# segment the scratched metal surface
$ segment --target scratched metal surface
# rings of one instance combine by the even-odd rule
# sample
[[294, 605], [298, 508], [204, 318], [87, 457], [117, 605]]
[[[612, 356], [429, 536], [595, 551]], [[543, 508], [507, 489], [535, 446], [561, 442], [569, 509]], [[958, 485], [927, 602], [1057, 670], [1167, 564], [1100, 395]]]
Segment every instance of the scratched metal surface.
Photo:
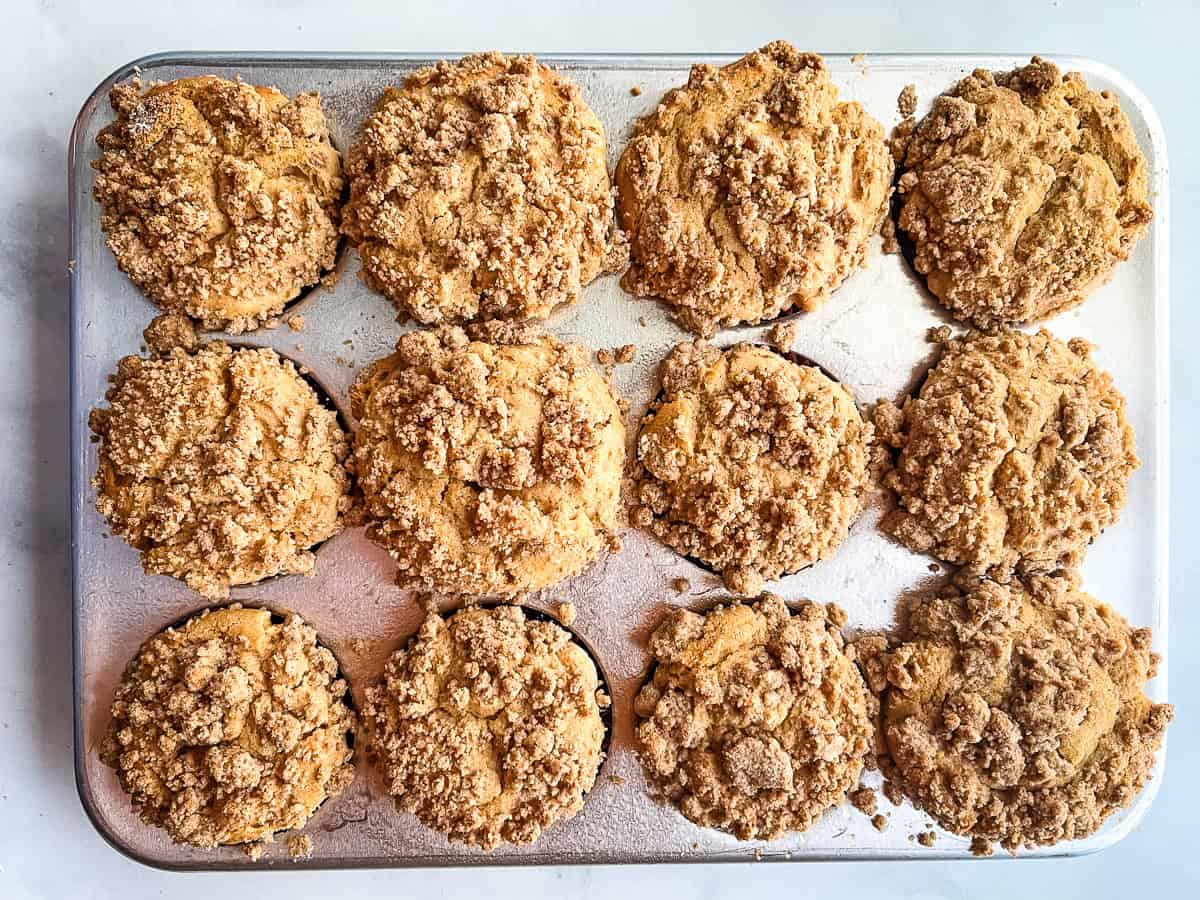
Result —
[[[746, 842], [694, 824], [649, 798], [632, 743], [631, 699], [646, 669], [644, 638], [668, 605], [707, 603], [724, 594], [718, 579], [635, 530], [624, 533], [624, 549], [529, 602], [542, 610], [557, 600], [571, 600], [579, 611], [573, 630], [595, 654], [614, 698], [611, 751], [581, 814], [548, 830], [535, 845], [485, 853], [453, 844], [393, 807], [361, 752], [358, 778], [342, 796], [325, 804], [306, 828], [316, 844], [313, 858], [293, 864], [279, 841], [256, 863], [233, 847], [208, 852], [180, 846], [138, 820], [112, 774], [97, 758], [111, 694], [123, 667], [146, 637], [204, 605], [201, 598], [170, 578], [145, 576], [134, 551], [107, 533], [88, 482], [97, 462], [86, 428], [87, 411], [100, 402], [118, 357], [142, 348], [141, 332], [156, 310], [117, 269], [98, 228], [98, 209], [90, 197], [96, 132], [112, 118], [105, 99], [109, 85], [132, 75], [132, 63], [99, 86], [80, 112], [71, 146], [73, 529], [75, 632], [76, 768], [81, 799], [96, 826], [117, 849], [149, 864], [180, 869], [606, 863], [748, 860], [856, 860], [969, 856], [966, 840], [942, 832], [931, 850], [909, 838], [929, 821], [917, 810], [880, 803], [892, 822], [882, 834], [845, 803], [807, 832], [772, 842]], [[1123, 519], [1095, 542], [1084, 569], [1086, 587], [1140, 625], [1154, 626], [1158, 650], [1166, 651], [1167, 167], [1161, 126], [1144, 97], [1117, 73], [1086, 59], [1059, 59], [1120, 96], [1151, 166], [1157, 219], [1130, 259], [1088, 303], [1047, 323], [1059, 337], [1082, 336], [1100, 345], [1096, 356], [1126, 395], [1144, 466], [1133, 478]], [[876, 239], [866, 268], [850, 278], [819, 311], [799, 317], [795, 348], [840, 378], [863, 404], [905, 392], [930, 360], [926, 329], [947, 321], [899, 256], [884, 256]], [[352, 528], [320, 548], [315, 578], [289, 577], [234, 590], [234, 599], [298, 611], [337, 654], [356, 698], [381, 670], [385, 655], [414, 632], [421, 614], [411, 595], [394, 587], [390, 559]], [[308, 368], [345, 413], [347, 390], [359, 367], [390, 350], [401, 330], [388, 303], [361, 285], [354, 252], [343, 250], [337, 284], [316, 289], [289, 309], [308, 320], [302, 334], [283, 327], [237, 337], [239, 343], [270, 346]], [[400, 56], [286, 57], [256, 54], [170, 54], [141, 61], [143, 77], [164, 80], [207, 72], [276, 86], [289, 94], [315, 88], [322, 93], [335, 144], [344, 151], [381, 90], [427, 60]], [[932, 582], [929, 563], [878, 533], [879, 503], [867, 508], [835, 556], [771, 586], [784, 596], [841, 603], [853, 628], [887, 626], [899, 595]], [[607, 276], [589, 286], [578, 304], [551, 317], [549, 331], [596, 349], [634, 343], [638, 358], [615, 372], [617, 385], [630, 402], [630, 434], [656, 389], [655, 367], [669, 347], [686, 336], [655, 301], [634, 299]], [[637, 117], [649, 111], [666, 89], [685, 80], [690, 63], [727, 57], [544, 57], [576, 80], [604, 124], [613, 166]], [[858, 100], [889, 129], [897, 121], [896, 98], [906, 83], [916, 84], [923, 113], [932, 98], [974, 67], [1009, 68], [1027, 57], [875, 56], [826, 58], [844, 97]], [[1161, 770], [1133, 808], [1112, 818], [1091, 838], [1021, 856], [1069, 855], [1098, 850], [1122, 838], [1145, 813], [1161, 780]], [[719, 343], [762, 339], [762, 327], [722, 332]], [[1149, 690], [1156, 701], [1166, 697], [1166, 664]], [[681, 575], [692, 582], [690, 595], [677, 596], [670, 582]]]

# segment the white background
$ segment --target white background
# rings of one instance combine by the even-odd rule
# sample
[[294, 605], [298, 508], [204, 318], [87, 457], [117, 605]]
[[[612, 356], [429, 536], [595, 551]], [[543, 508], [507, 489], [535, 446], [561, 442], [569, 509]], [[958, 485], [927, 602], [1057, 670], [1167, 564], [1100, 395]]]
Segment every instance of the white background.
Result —
[[[1190, 339], [1200, 326], [1195, 284], [1200, 274], [1200, 181], [1197, 176], [1200, 8], [1195, 2], [1110, 4], [1092, 2], [875, 4], [714, 2], [558, 3], [373, 2], [299, 3], [40, 2], [9, 0], [0, 18], [0, 335], [0, 514], [0, 899], [36, 897], [285, 897], [294, 900], [337, 892], [351, 896], [537, 898], [559, 895], [634, 898], [669, 896], [724, 897], [838, 894], [921, 898], [1019, 895], [1063, 898], [1117, 896], [1195, 897], [1200, 889], [1200, 853], [1194, 845], [1200, 802], [1200, 667], [1194, 647], [1200, 631], [1197, 507], [1200, 434], [1200, 361]], [[1163, 789], [1141, 828], [1119, 845], [1096, 856], [1064, 861], [696, 866], [534, 870], [408, 871], [175, 875], [146, 869], [119, 856], [91, 829], [77, 800], [72, 776], [67, 451], [66, 141], [76, 110], [98, 81], [122, 63], [150, 52], [171, 49], [648, 51], [746, 51], [778, 36], [816, 51], [991, 51], [1086, 55], [1111, 64], [1133, 79], [1157, 108], [1167, 131], [1172, 196], [1172, 443], [1171, 700], [1176, 704]]]

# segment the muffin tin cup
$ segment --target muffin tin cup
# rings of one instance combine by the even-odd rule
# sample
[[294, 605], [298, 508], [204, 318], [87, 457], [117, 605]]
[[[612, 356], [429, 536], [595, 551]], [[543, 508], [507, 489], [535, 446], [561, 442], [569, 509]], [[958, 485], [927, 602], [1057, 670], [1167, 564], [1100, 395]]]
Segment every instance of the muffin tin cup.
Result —
[[[627, 529], [622, 552], [604, 555], [578, 577], [515, 602], [549, 614], [557, 601], [573, 602], [578, 616], [570, 627], [603, 669], [613, 702], [609, 754], [582, 810], [529, 845], [486, 852], [452, 843], [396, 809], [359, 743], [356, 779], [340, 796], [322, 806], [305, 829], [315, 844], [312, 858], [291, 862], [281, 840], [255, 861], [233, 847], [211, 851], [173, 844], [161, 830], [141, 824], [114, 775], [97, 757], [115, 684], [144, 638], [207, 604], [173, 578], [143, 575], [137, 553], [108, 532], [89, 484], [97, 458], [86, 424], [88, 410], [100, 404], [117, 359], [142, 347], [141, 331], [158, 311], [117, 269], [98, 226], [99, 210], [90, 196], [96, 132], [112, 118], [106, 93], [138, 68], [146, 81], [209, 73], [322, 94], [335, 145], [344, 151], [384, 87], [437, 57], [386, 55], [165, 54], [124, 66], [99, 86], [78, 115], [70, 149], [72, 526], [74, 576], [75, 766], [81, 800], [97, 829], [119, 850], [149, 865], [175, 869], [313, 868], [969, 858], [969, 840], [940, 832], [932, 849], [909, 840], [929, 819], [913, 807], [879, 803], [891, 824], [882, 834], [847, 803], [831, 811], [806, 832], [770, 842], [743, 842], [719, 831], [699, 827], [650, 796], [634, 746], [632, 701], [647, 672], [646, 640], [667, 606], [694, 606], [728, 596], [718, 577], [693, 566], [648, 534]], [[1126, 396], [1144, 467], [1134, 475], [1122, 520], [1097, 539], [1084, 567], [1084, 586], [1139, 625], [1153, 626], [1157, 650], [1166, 652], [1167, 346], [1167, 171], [1161, 127], [1143, 96], [1118, 73], [1089, 60], [1057, 57], [1058, 64], [1119, 95], [1149, 162], [1157, 218], [1130, 258], [1086, 304], [1046, 323], [1059, 338], [1082, 336], [1099, 345], [1096, 357]], [[792, 350], [834, 371], [862, 406], [903, 395], [931, 358], [925, 332], [948, 321], [900, 256], [883, 256], [875, 238], [864, 270], [856, 271], [816, 312], [787, 316], [799, 330]], [[415, 632], [424, 614], [416, 594], [396, 587], [394, 563], [357, 528], [344, 531], [319, 547], [314, 577], [287, 576], [232, 590], [231, 600], [293, 610], [310, 623], [337, 657], [360, 709], [364, 688], [380, 676], [386, 656]], [[361, 366], [389, 353], [403, 330], [390, 303], [361, 284], [354, 250], [342, 248], [333, 284], [320, 284], [288, 308], [278, 328], [220, 337], [246, 346], [269, 346], [308, 369], [349, 423], [348, 391]], [[933, 582], [931, 559], [898, 545], [876, 528], [884, 505], [872, 500], [831, 558], [767, 586], [781, 597], [841, 604], [854, 630], [889, 626], [899, 596]], [[692, 336], [673, 322], [666, 304], [624, 294], [613, 275], [586, 286], [579, 302], [548, 319], [547, 331], [595, 350], [635, 344], [635, 362], [615, 368], [614, 383], [631, 404], [626, 421], [630, 453], [642, 415], [657, 389], [657, 366], [673, 345]], [[605, 127], [610, 168], [615, 165], [636, 118], [651, 111], [664, 91], [685, 81], [691, 63], [729, 63], [735, 56], [543, 56], [576, 82]], [[1027, 61], [1026, 56], [826, 56], [826, 64], [844, 97], [858, 100], [889, 129], [900, 120], [895, 101], [905, 84], [914, 83], [923, 106], [975, 67], [1006, 69]], [[1022, 857], [1077, 855], [1106, 847], [1127, 834], [1147, 811], [1161, 778], [1161, 770], [1131, 808], [1113, 816], [1089, 839], [1018, 853]], [[713, 343], [765, 342], [766, 325], [721, 331]], [[1166, 659], [1148, 692], [1154, 701], [1166, 700]], [[677, 594], [671, 582], [690, 578], [691, 591]], [[285, 324], [295, 314], [307, 320], [299, 333]]]

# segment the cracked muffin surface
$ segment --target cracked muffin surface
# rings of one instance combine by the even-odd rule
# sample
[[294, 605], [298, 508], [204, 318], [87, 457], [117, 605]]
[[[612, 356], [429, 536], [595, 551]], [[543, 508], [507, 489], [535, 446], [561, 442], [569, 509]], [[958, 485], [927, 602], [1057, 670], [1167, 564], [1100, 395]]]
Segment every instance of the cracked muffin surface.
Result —
[[344, 184], [340, 155], [331, 144], [318, 93], [301, 93], [292, 100], [277, 90], [204, 75], [143, 88], [139, 82], [114, 86], [110, 100], [119, 117], [96, 137], [103, 155], [92, 164], [97, 174], [92, 192], [102, 208], [100, 222], [119, 267], [152, 300], [166, 310], [182, 312], [206, 328], [238, 333], [259, 328], [335, 265], [340, 198]]
[[1080, 303], [1110, 277], [1115, 266], [1127, 258], [1152, 219], [1148, 167], [1129, 122], [1112, 93], [1092, 91], [1078, 72], [1062, 75], [1054, 64], [1035, 57], [1029, 65], [1007, 72], [976, 71], [936, 100], [907, 142], [899, 188], [899, 225], [915, 245], [915, 265], [932, 291], [957, 318], [983, 329], [1043, 319]]
[[316, 561], [311, 548], [339, 532], [349, 504], [349, 479], [344, 466], [350, 447], [334, 412], [325, 408], [314, 390], [291, 364], [269, 349], [237, 349], [215, 341], [192, 353], [177, 348], [161, 358], [123, 357], [106, 397], [110, 406], [91, 410], [89, 427], [99, 437], [96, 506], [113, 531], [140, 552], [145, 572], [174, 576], [211, 599], [226, 596], [231, 585], [249, 584], [277, 574], [310, 574]]
[[529, 57], [487, 53], [439, 63], [409, 75], [401, 87], [389, 88], [365, 122], [348, 155], [346, 167], [351, 191], [342, 228], [358, 248], [365, 283], [390, 299], [403, 317], [429, 324], [484, 319], [544, 319], [558, 306], [571, 303], [604, 266], [612, 220], [612, 201], [602, 126], [574, 83]]
[[1081, 590], [1077, 573], [1066, 572], [1003, 584], [967, 577], [912, 604], [897, 647], [863, 654], [870, 683], [881, 696], [883, 730], [890, 764], [885, 771], [917, 804], [950, 831], [975, 838], [974, 851], [986, 854], [994, 841], [1011, 850], [1082, 838], [1096, 831], [1110, 814], [1131, 804], [1151, 774], [1173, 708], [1149, 701], [1142, 688], [1154, 676], [1158, 658], [1152, 651], [1150, 629], [1132, 629], [1125, 619]]
[[601, 764], [605, 729], [600, 710], [609, 700], [601, 693], [595, 663], [567, 631], [550, 622], [529, 619], [519, 607], [467, 608], [446, 619], [430, 612], [413, 641], [390, 657], [380, 682], [368, 690], [363, 716], [371, 728], [389, 790], [400, 807], [452, 840], [491, 849], [503, 843], [524, 844], [535, 841], [544, 829], [579, 812]]
[[699, 340], [676, 345], [661, 365], [662, 392], [643, 419], [637, 443], [638, 462], [631, 518], [675, 550], [721, 573], [729, 589], [743, 594], [760, 591], [764, 582], [781, 578], [833, 553], [859, 513], [869, 481], [870, 424], [864, 423], [849, 392], [814, 366], [800, 365], [761, 346], [742, 344], [723, 350]]
[[[387, 549], [398, 565], [400, 583], [454, 593], [512, 593], [537, 590], [579, 573], [614, 541], [626, 444], [624, 424], [614, 393], [588, 361], [588, 351], [577, 345], [517, 334], [531, 343], [473, 341], [456, 325], [401, 336], [395, 353], [373, 364], [360, 375], [351, 392], [352, 411], [360, 423], [353, 452], [359, 485], [364, 497], [368, 536]], [[497, 341], [503, 329], [490, 329]]]
[[1079, 564], [1089, 543], [1116, 519], [1125, 502], [1128, 480], [1140, 465], [1122, 397], [1107, 374], [1092, 363], [1089, 344], [1078, 338], [1065, 344], [1044, 330], [1036, 334], [1009, 331], [994, 335], [975, 333], [945, 342], [942, 358], [930, 371], [917, 396], [906, 398], [901, 408], [885, 401], [876, 408], [875, 423], [880, 439], [898, 450], [898, 458], [883, 483], [896, 494], [899, 507], [884, 517], [882, 527], [912, 549], [1002, 579], [1011, 573], [1043, 573]]
[[177, 628], [170, 628], [147, 641], [124, 672], [111, 707], [112, 720], [100, 753], [104, 762], [114, 768], [144, 822], [164, 828], [174, 841], [204, 847], [267, 840], [276, 831], [301, 827], [325, 799], [336, 795], [353, 779], [352, 751], [347, 739], [356, 723], [343, 698], [347, 690], [332, 653], [317, 643], [315, 630], [292, 613], [274, 623], [270, 611], [233, 606], [199, 614]]
[[769, 840], [807, 829], [855, 786], [872, 743], [872, 702], [858, 669], [845, 654], [841, 635], [834, 620], [844, 621], [844, 614], [804, 600], [793, 613], [778, 596], [764, 595], [755, 603], [719, 606], [705, 615], [682, 609], [673, 610], [649, 638], [654, 673], [635, 697], [636, 735], [643, 764], [653, 786], [695, 823], [731, 832], [742, 840]]
[[812, 311], [863, 262], [869, 240], [884, 213], [894, 169], [882, 127], [856, 103], [841, 101], [821, 58], [779, 40], [723, 68], [695, 65], [685, 86], [669, 91], [652, 114], [640, 121], [617, 167], [620, 222], [629, 236], [631, 265], [621, 284], [635, 295], [658, 297], [670, 303], [682, 325], [706, 337], [720, 328], [768, 320], [790, 310]]

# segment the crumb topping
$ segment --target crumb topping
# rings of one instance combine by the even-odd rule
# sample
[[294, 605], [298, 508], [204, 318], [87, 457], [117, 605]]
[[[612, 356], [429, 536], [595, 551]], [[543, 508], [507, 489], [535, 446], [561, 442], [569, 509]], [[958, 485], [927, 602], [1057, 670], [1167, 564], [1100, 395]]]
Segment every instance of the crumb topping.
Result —
[[363, 717], [372, 727], [390, 792], [400, 807], [452, 840], [491, 849], [502, 843], [525, 844], [535, 841], [544, 829], [579, 812], [600, 768], [605, 730], [598, 702], [599, 683], [594, 662], [565, 630], [550, 622], [527, 619], [519, 606], [464, 609], [448, 619], [430, 613], [413, 640], [389, 659], [381, 682], [369, 689]]
[[113, 87], [110, 100], [118, 118], [96, 137], [103, 155], [93, 164], [97, 173], [93, 193], [102, 208], [100, 222], [119, 266], [147, 296], [163, 308], [188, 315], [204, 327], [238, 333], [254, 329], [281, 312], [285, 304], [334, 266], [338, 239], [337, 226], [343, 181], [340, 156], [331, 144], [318, 93], [301, 93], [292, 101], [275, 89], [205, 76], [155, 85], [144, 91], [139, 81]]
[[793, 614], [779, 597], [764, 594], [756, 604], [720, 606], [706, 615], [674, 609], [649, 639], [654, 671], [635, 699], [636, 735], [644, 765], [653, 784], [694, 823], [730, 831], [740, 839], [776, 839], [786, 832], [806, 830], [829, 808], [840, 803], [857, 782], [872, 741], [868, 692], [854, 664], [844, 655], [840, 633], [822, 606], [805, 601]]
[[88, 425], [99, 437], [99, 465], [94, 480], [97, 508], [113, 530], [140, 551], [146, 573], [174, 576], [209, 598], [226, 597], [231, 585], [248, 584], [276, 574], [311, 573], [315, 562], [311, 547], [339, 532], [349, 504], [349, 480], [343, 465], [350, 448], [334, 412], [323, 407], [315, 391], [300, 377], [293, 364], [268, 349], [233, 349], [222, 343], [208, 343], [192, 355], [176, 348], [163, 358], [123, 357], [106, 397], [110, 406], [92, 410]]
[[681, 554], [692, 557], [722, 573], [729, 590], [745, 593], [830, 555], [843, 539], [860, 510], [867, 485], [871, 426], [864, 423], [848, 391], [813, 367], [798, 365], [762, 347], [742, 343], [724, 351], [699, 340], [677, 345], [661, 365], [662, 393], [644, 417], [637, 445], [639, 468], [632, 519]]
[[182, 628], [170, 628], [147, 641], [125, 671], [112, 704], [112, 721], [100, 754], [105, 763], [114, 768], [144, 821], [164, 828], [173, 840], [203, 847], [259, 841], [280, 830], [301, 827], [324, 800], [339, 793], [353, 779], [352, 752], [346, 737], [355, 727], [354, 717], [343, 701], [347, 689], [331, 653], [317, 643], [315, 630], [292, 613], [276, 625], [269, 611], [234, 606], [193, 616]]
[[395, 353], [365, 370], [351, 391], [352, 412], [360, 420], [354, 455], [360, 488], [364, 494], [369, 536], [387, 549], [398, 563], [400, 581], [455, 593], [512, 593], [540, 589], [583, 570], [609, 543], [615, 530], [625, 449], [624, 426], [613, 391], [589, 364], [586, 349], [544, 337], [534, 344], [502, 345], [469, 340], [461, 328], [445, 326], [439, 330], [404, 334]]
[[393, 301], [402, 316], [426, 323], [459, 322], [478, 318], [545, 319], [556, 307], [576, 301], [582, 287], [602, 272], [613, 217], [603, 129], [575, 84], [529, 57], [488, 53], [442, 62], [409, 75], [401, 88], [389, 88], [363, 126], [346, 160], [352, 196], [345, 210], [343, 230], [357, 244], [366, 283]]
[[1152, 219], [1147, 164], [1115, 95], [1090, 90], [1079, 73], [1061, 75], [1056, 65], [1035, 57], [1028, 66], [1001, 73], [977, 70], [935, 101], [908, 141], [899, 191], [902, 201], [899, 223], [915, 243], [915, 268], [925, 276], [930, 289], [956, 317], [985, 329], [1045, 318], [1077, 304], [1109, 278], [1116, 263], [1126, 259]]
[[194, 351], [198, 344], [198, 337], [192, 320], [179, 313], [165, 313], [155, 317], [143, 331], [143, 337], [148, 348], [157, 355], [167, 356], [176, 348], [189, 352]]
[[885, 738], [901, 789], [948, 830], [977, 839], [976, 854], [995, 841], [1010, 850], [1080, 838], [1094, 832], [1113, 811], [1130, 805], [1153, 769], [1155, 755], [1174, 710], [1168, 705], [1153, 705], [1141, 691], [1157, 667], [1149, 629], [1132, 629], [1122, 617], [1080, 590], [1077, 573], [1069, 572], [1002, 583], [965, 578], [915, 605], [901, 634], [901, 643], [879, 659]]
[[1011, 331], [993, 335], [974, 334], [945, 342], [942, 359], [930, 372], [917, 398], [908, 397], [901, 408], [886, 402], [876, 407], [875, 426], [883, 441], [899, 450], [898, 460], [883, 481], [898, 496], [899, 508], [884, 518], [883, 527], [912, 549], [1003, 579], [1010, 572], [1041, 573], [1079, 564], [1089, 542], [1116, 519], [1125, 502], [1128, 479], [1140, 464], [1135, 451], [1133, 431], [1125, 417], [1125, 402], [1108, 375], [1093, 364], [1088, 343], [1076, 338], [1065, 345], [1044, 330], [1034, 335]]
[[790, 309], [812, 310], [863, 262], [869, 238], [883, 214], [890, 191], [893, 167], [882, 127], [855, 102], [841, 102], [821, 58], [778, 40], [726, 67], [694, 66], [687, 84], [668, 93], [652, 114], [640, 122], [617, 167], [621, 224], [630, 237], [632, 264], [621, 284], [632, 293], [666, 299], [686, 327], [708, 337], [720, 328], [771, 319]]

